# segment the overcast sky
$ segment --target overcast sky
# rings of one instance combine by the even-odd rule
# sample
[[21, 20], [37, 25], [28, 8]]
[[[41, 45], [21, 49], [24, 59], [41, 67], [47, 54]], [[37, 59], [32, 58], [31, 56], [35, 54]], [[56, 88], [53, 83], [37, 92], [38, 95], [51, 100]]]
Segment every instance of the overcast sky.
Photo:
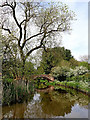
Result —
[[75, 11], [75, 12], [77, 16], [76, 15], [77, 20], [73, 23], [72, 28], [71, 34], [70, 35], [66, 34], [64, 34], [62, 42], [63, 42], [63, 47], [64, 45], [66, 49], [67, 48], [71, 50], [73, 56], [78, 60], [80, 60], [80, 56], [87, 55], [88, 55], [88, 2], [78, 2], [74, 0], [74, 2], [67, 2], [67, 3], [71, 9], [71, 10]]
[[[80, 60], [80, 56], [87, 55], [88, 55], [88, 4], [89, 0], [50, 0], [55, 2], [59, 1], [64, 2], [69, 6], [69, 8], [75, 12], [77, 16], [76, 17], [77, 20], [74, 22], [73, 22], [72, 26], [72, 30], [70, 35], [65, 33], [63, 36], [62, 43], [64, 47], [71, 50], [73, 56], [78, 60]], [[49, 0], [44, 0], [47, 1]]]

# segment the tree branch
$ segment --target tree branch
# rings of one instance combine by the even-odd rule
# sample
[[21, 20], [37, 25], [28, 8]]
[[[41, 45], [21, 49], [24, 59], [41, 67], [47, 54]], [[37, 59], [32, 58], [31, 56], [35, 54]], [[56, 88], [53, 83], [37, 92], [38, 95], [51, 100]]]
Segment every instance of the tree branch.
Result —
[[8, 6], [12, 8], [14, 7], [6, 2], [5, 4], [1, 5], [0, 6], [1, 7], [2, 7]]
[[23, 21], [19, 24], [21, 25], [25, 22], [27, 22], [32, 18], [34, 14], [32, 16], [27, 19], [21, 20]]
[[30, 37], [24, 41], [21, 48], [23, 49], [24, 45], [25, 47], [26, 42], [33, 38], [43, 34], [44, 32], [40, 33], [34, 35]]
[[10, 29], [4, 28], [2, 25], [2, 29], [6, 31], [10, 34], [11, 34], [11, 33]]
[[44, 51], [47, 52], [45, 45], [44, 43], [43, 45]]
[[12, 38], [16, 38], [14, 39], [18, 40], [18, 38], [14, 36], [10, 30], [11, 29], [5, 28], [4, 28], [2, 24], [2, 27], [0, 29], [2, 29], [6, 31], [14, 37]]
[[[15, 10], [16, 4], [15, 0], [14, 1], [14, 5], [12, 4], [8, 4], [8, 2], [4, 3], [6, 4], [0, 5], [0, 7], [3, 7], [7, 6], [11, 8], [13, 13], [13, 17], [17, 26], [19, 27], [20, 31], [20, 36], [18, 42], [19, 47], [20, 46], [20, 42], [22, 38], [22, 28], [17, 19], [16, 16]], [[11, 32], [9, 31], [8, 31], [9, 33]], [[6, 28], [5, 27], [5, 29], [6, 29]], [[7, 30], [8, 30], [8, 29], [7, 28]]]
[[29, 51], [26, 55], [25, 60], [27, 59], [27, 58], [33, 51], [38, 49], [42, 47], [43, 43], [44, 40], [46, 36], [46, 32], [45, 32], [42, 38], [39, 46], [37, 46]]
[[[25, 38], [23, 43], [21, 49], [23, 49], [27, 41], [28, 41], [33, 38], [43, 34], [44, 32], [44, 31], [48, 30], [46, 29], [55, 21], [52, 21], [49, 23], [48, 24], [45, 29], [44, 27], [45, 30], [42, 32], [41, 31], [43, 27], [47, 22], [46, 20], [41, 26], [40, 31], [40, 33], [34, 35], [25, 40]], [[48, 33], [60, 31], [58, 30], [54, 30], [47, 32]], [[21, 23], [21, 24], [25, 21], [26, 23], [26, 19], [24, 19]], [[62, 23], [58, 26], [60, 26], [64, 23]], [[24, 26], [24, 28], [25, 28], [25, 27]]]
[[19, 24], [21, 25], [27, 20], [25, 19]]
[[26, 41], [28, 41], [28, 40], [40, 35], [44, 33], [45, 32], [41, 32], [39, 33], [34, 35], [28, 38]]
[[[22, 45], [21, 49], [23, 49], [24, 45], [25, 47], [26, 42], [33, 38], [38, 36], [44, 34], [44, 32], [40, 32], [40, 33], [34, 35], [25, 40]], [[48, 31], [46, 34], [53, 32], [58, 32], [60, 30], [50, 30], [52, 31]]]

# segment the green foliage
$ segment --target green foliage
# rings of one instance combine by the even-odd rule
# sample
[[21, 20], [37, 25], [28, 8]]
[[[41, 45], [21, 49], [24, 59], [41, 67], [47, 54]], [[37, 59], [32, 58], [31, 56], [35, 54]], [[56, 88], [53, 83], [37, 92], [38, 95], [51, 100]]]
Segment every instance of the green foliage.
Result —
[[80, 62], [79, 65], [79, 66], [83, 66], [90, 70], [90, 66], [89, 66], [88, 62], [82, 61], [84, 62]]
[[67, 81], [74, 81], [78, 82], [81, 81], [86, 82], [90, 82], [90, 78], [85, 74], [83, 75], [74, 76], [67, 78]]
[[13, 82], [13, 79], [9, 78], [5, 78], [7, 79], [3, 79], [3, 83], [5, 81], [11, 83], [9, 82]]
[[44, 73], [45, 75], [44, 70], [42, 66], [39, 66], [37, 69], [37, 74], [43, 74]]
[[17, 102], [21, 102], [20, 103], [24, 101], [25, 99], [26, 96], [27, 98], [28, 92], [27, 94], [26, 88], [25, 88], [20, 85], [21, 86], [17, 86], [16, 89], [17, 95], [18, 97]]
[[37, 78], [35, 82], [35, 88], [39, 89], [38, 88], [40, 89], [45, 88], [46, 88], [50, 86], [55, 86], [56, 82], [52, 81], [54, 82], [50, 81], [46, 80], [48, 79], [41, 78]]
[[55, 79], [60, 80], [58, 81], [62, 81], [66, 80], [67, 72], [69, 72], [69, 68], [64, 66], [60, 67], [59, 66], [57, 67], [52, 68], [51, 72]]
[[3, 78], [5, 79], [9, 78], [7, 79], [11, 78], [9, 79], [14, 79], [19, 76], [21, 77], [24, 75], [22, 73], [24, 72], [22, 71], [25, 70], [25, 76], [23, 77], [29, 78], [27, 79], [31, 78], [29, 76], [35, 73], [34, 65], [30, 62], [26, 61], [25, 66], [24, 70], [23, 68], [22, 66], [22, 62], [18, 59], [15, 59], [15, 60], [12, 58], [8, 59], [10, 60], [4, 59], [3, 58], [2, 70], [3, 74]]
[[33, 80], [29, 82], [29, 88], [28, 88], [31, 94], [32, 93], [34, 92], [34, 81]]
[[79, 62], [73, 58], [71, 58], [69, 62], [70, 62], [70, 67], [74, 69], [75, 67], [79, 65]]
[[48, 52], [43, 52], [42, 57], [41, 66], [43, 69], [45, 73], [45, 74], [49, 74], [51, 70], [51, 69], [54, 65], [54, 59], [55, 59], [53, 55], [49, 49]]
[[29, 97], [31, 100], [32, 95], [34, 90], [33, 83], [30, 82], [29, 85], [29, 89], [28, 87], [29, 91], [27, 91], [27, 88], [25, 84], [24, 86], [21, 84], [16, 84], [15, 81], [11, 81], [10, 79], [8, 80], [3, 80], [3, 95], [2, 104], [4, 105], [8, 105], [18, 102], [20, 103], [28, 99]]
[[70, 62], [66, 60], [62, 60], [61, 62], [56, 65], [59, 66], [64, 66], [71, 67], [71, 66]]
[[24, 74], [26, 75], [24, 75], [26, 79], [30, 80], [30, 76], [34, 74], [36, 73], [34, 72], [36, 72], [34, 68], [34, 64], [29, 61], [30, 62], [26, 61], [25, 64], [25, 70]]
[[67, 49], [65, 51], [65, 58], [64, 59], [68, 61], [72, 58], [74, 57], [71, 55], [71, 51]]
[[88, 73], [88, 69], [86, 67], [80, 66], [78, 66], [73, 70], [74, 76], [82, 75], [86, 73]]
[[7, 105], [8, 103], [8, 105], [12, 103], [15, 103], [16, 97], [16, 91], [13, 83], [11, 82], [3, 81], [3, 97], [2, 101], [4, 105]]
[[58, 84], [62, 85], [74, 88], [74, 89], [78, 89], [83, 91], [88, 92], [90, 89], [88, 85], [88, 82], [81, 82], [83, 81], [78, 82], [74, 81], [68, 81], [70, 82], [63, 81], [65, 82], [61, 82]]
[[67, 49], [66, 49], [63, 47], [56, 47], [52, 48], [47, 48], [47, 52], [43, 51], [42, 55], [42, 59], [40, 65], [41, 69], [42, 67], [43, 69], [45, 73], [45, 74], [49, 74], [50, 73], [52, 68], [56, 66], [66, 66], [70, 67], [70, 63], [69, 62], [71, 58], [72, 60], [73, 56], [71, 55], [71, 51]]
[[[2, 39], [3, 55], [2, 66], [3, 78], [10, 78], [14, 79], [19, 76], [22, 77], [24, 76], [25, 77], [29, 77], [29, 75], [34, 74], [35, 70], [34, 68], [34, 64], [32, 62], [31, 64], [31, 59], [29, 62], [29, 58], [28, 61], [25, 61], [24, 65], [22, 59], [20, 59], [19, 50], [17, 44], [17, 43], [13, 37], [12, 35], [7, 35], [7, 36], [3, 38], [3, 35], [2, 37], [0, 36]], [[23, 74], [24, 72], [25, 74], [25, 76]]]

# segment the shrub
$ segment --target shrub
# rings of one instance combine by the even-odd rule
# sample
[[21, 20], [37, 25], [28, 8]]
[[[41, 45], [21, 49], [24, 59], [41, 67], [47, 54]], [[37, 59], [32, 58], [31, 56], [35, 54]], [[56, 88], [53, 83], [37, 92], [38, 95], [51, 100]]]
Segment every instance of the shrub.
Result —
[[80, 62], [79, 66], [83, 66], [87, 68], [88, 69], [89, 69], [89, 65], [88, 62], [83, 61], [81, 62]]
[[5, 105], [9, 104], [8, 105], [14, 102], [15, 102], [16, 92], [14, 85], [12, 82], [4, 81], [3, 82], [3, 104]]
[[69, 72], [67, 72], [67, 76], [70, 77], [75, 76], [82, 75], [88, 72], [88, 69], [87, 68], [82, 66], [79, 66], [74, 69], [71, 69], [71, 67]]
[[87, 68], [82, 66], [79, 66], [77, 67], [73, 70], [74, 76], [82, 75], [88, 72], [88, 69]]
[[57, 80], [62, 81], [66, 80], [67, 72], [69, 72], [69, 68], [65, 66], [59, 67], [60, 66], [52, 68], [51, 72], [55, 79], [59, 79]]
[[74, 76], [74, 70], [70, 68], [70, 70], [66, 73], [67, 77], [70, 77]]

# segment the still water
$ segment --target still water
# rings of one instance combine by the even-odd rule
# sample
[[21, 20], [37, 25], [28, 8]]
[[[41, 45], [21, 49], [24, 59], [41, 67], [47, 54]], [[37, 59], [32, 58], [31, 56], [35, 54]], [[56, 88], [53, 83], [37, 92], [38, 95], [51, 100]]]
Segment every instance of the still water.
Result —
[[36, 91], [35, 92], [32, 99], [27, 101], [27, 102], [22, 103], [18, 104], [19, 103], [9, 106], [4, 106], [2, 109], [3, 117], [6, 118], [88, 118], [88, 96], [73, 90], [65, 89], [59, 88], [61, 87], [53, 88], [52, 86], [52, 88], [44, 90], [40, 90]]

